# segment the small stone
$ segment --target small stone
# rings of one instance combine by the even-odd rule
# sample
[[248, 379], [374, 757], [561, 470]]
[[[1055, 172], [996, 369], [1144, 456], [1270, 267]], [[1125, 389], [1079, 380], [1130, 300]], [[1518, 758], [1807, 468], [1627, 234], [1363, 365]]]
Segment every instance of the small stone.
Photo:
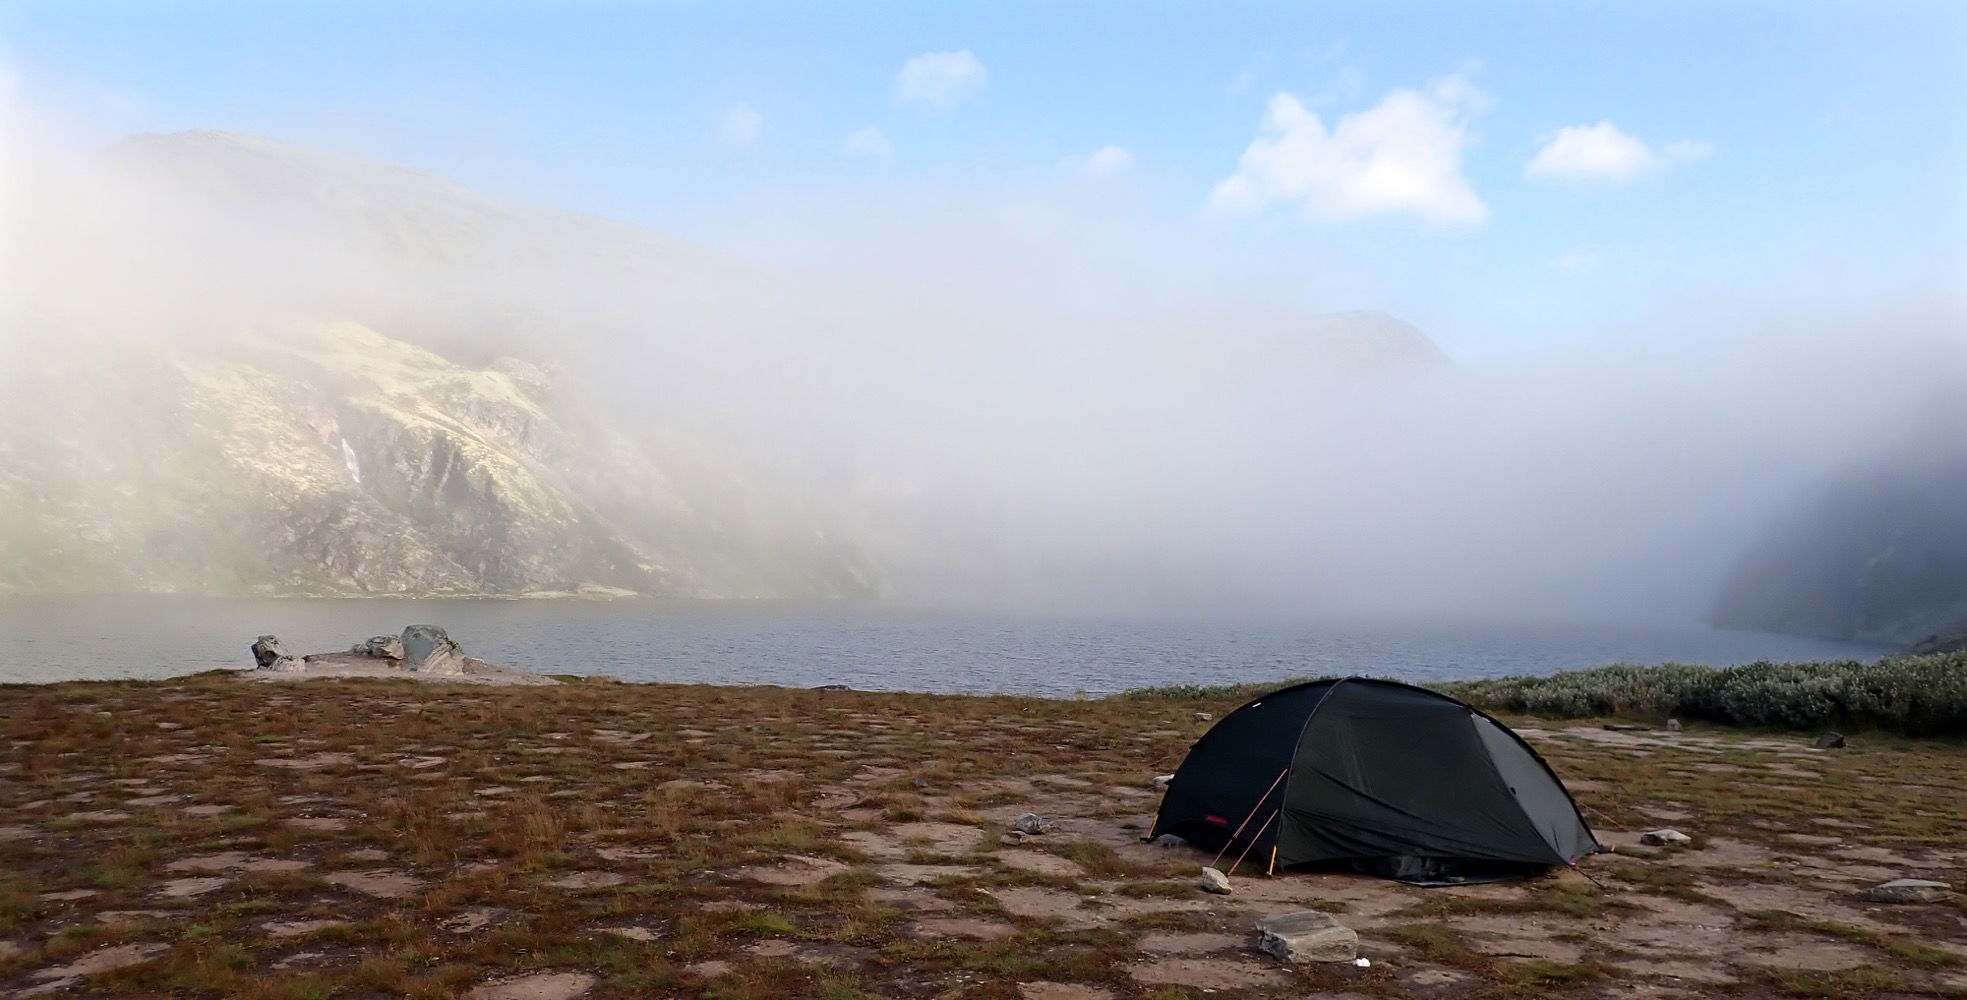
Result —
[[1014, 830], [1004, 833], [1000, 838], [1000, 844], [1013, 847], [1022, 846], [1028, 839], [1027, 835], [1019, 831]]
[[1192, 714], [1193, 720], [1199, 722], [1207, 722], [1212, 721], [1213, 717], [1212, 713], [1198, 711]]
[[1947, 901], [1951, 895], [1951, 887], [1945, 883], [1918, 879], [1897, 879], [1864, 890], [1859, 896], [1867, 901], [1894, 904], [1938, 903]]
[[1682, 726], [1679, 720], [1675, 718], [1668, 718], [1665, 727], [1668, 732], [1682, 732]]
[[1828, 749], [1843, 748], [1847, 746], [1845, 737], [1841, 734], [1833, 731], [1822, 733], [1815, 741], [1813, 746], [1818, 749]]
[[1212, 867], [1204, 867], [1196, 886], [1206, 892], [1217, 894], [1228, 894], [1232, 891], [1228, 877], [1220, 871]]
[[1671, 828], [1664, 828], [1642, 833], [1640, 837], [1640, 844], [1648, 846], [1683, 846], [1691, 842], [1691, 837]]
[[1256, 926], [1259, 934], [1256, 946], [1258, 950], [1289, 962], [1353, 962], [1357, 956], [1358, 937], [1356, 932], [1342, 924], [1330, 914], [1315, 909], [1284, 914], [1259, 921]]
[[1024, 813], [1014, 819], [1012, 825], [1014, 831], [1029, 836], [1034, 836], [1043, 834], [1051, 828], [1051, 821], [1034, 813]]
[[1172, 774], [1156, 776], [1153, 780], [1153, 784], [1156, 789], [1165, 789], [1171, 784], [1175, 776]]

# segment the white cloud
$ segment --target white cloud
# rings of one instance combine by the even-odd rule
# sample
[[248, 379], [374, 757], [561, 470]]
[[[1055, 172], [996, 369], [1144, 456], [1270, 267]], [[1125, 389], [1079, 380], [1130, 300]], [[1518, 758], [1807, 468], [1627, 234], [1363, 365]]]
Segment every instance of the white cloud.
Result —
[[892, 157], [893, 151], [892, 143], [878, 127], [868, 126], [846, 134], [841, 141], [840, 150], [841, 154], [846, 156], [885, 159]]
[[1281, 91], [1270, 99], [1258, 136], [1242, 154], [1237, 173], [1217, 184], [1209, 203], [1224, 210], [1257, 211], [1275, 201], [1299, 201], [1310, 218], [1322, 221], [1347, 221], [1378, 214], [1410, 213], [1435, 222], [1481, 223], [1489, 213], [1460, 172], [1470, 119], [1490, 107], [1490, 98], [1459, 75], [1447, 77], [1424, 91], [1404, 89], [1391, 92], [1370, 109], [1341, 117], [1331, 129], [1295, 95]]
[[908, 59], [896, 76], [894, 88], [895, 101], [900, 104], [915, 104], [938, 110], [947, 110], [980, 92], [987, 79], [987, 72], [983, 64], [968, 50], [921, 54]]
[[1135, 161], [1132, 153], [1125, 147], [1109, 144], [1088, 154], [1068, 156], [1061, 163], [1062, 170], [1094, 177], [1103, 177], [1126, 171], [1134, 165]]
[[1617, 182], [1679, 162], [1697, 160], [1712, 154], [1712, 145], [1699, 140], [1685, 139], [1668, 143], [1658, 153], [1641, 140], [1624, 132], [1608, 120], [1594, 125], [1569, 126], [1556, 131], [1525, 167], [1525, 176], [1577, 180], [1599, 179]]
[[764, 118], [747, 103], [740, 102], [731, 106], [719, 114], [714, 135], [717, 141], [729, 147], [741, 149], [755, 145], [762, 135], [764, 127]]

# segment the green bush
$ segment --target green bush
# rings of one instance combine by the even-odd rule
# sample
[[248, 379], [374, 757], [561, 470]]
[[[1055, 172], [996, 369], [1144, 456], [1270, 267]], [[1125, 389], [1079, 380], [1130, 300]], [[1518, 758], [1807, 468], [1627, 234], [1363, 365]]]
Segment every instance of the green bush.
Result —
[[[1600, 717], [1677, 718], [1743, 726], [1795, 729], [1874, 729], [1914, 736], [1967, 738], [1967, 653], [1893, 657], [1869, 665], [1857, 661], [1783, 664], [1764, 662], [1729, 669], [1670, 663], [1658, 666], [1616, 665], [1539, 677], [1509, 677], [1429, 685], [1436, 690], [1487, 710], [1559, 718]], [[1173, 686], [1132, 691], [1122, 697], [1215, 701], [1248, 700], [1280, 685]]]

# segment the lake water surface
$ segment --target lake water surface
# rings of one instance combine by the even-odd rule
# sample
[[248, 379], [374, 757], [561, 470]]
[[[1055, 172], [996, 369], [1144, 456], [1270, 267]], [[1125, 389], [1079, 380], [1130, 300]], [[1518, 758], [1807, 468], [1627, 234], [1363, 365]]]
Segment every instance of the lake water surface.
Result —
[[407, 623], [441, 624], [474, 656], [522, 668], [554, 673], [607, 674], [634, 681], [810, 686], [840, 683], [860, 689], [1098, 695], [1160, 684], [1262, 682], [1308, 675], [1357, 673], [1422, 682], [1515, 674], [1540, 674], [1617, 662], [1731, 665], [1762, 660], [1875, 659], [1884, 647], [1673, 624], [1321, 621], [1224, 618], [1083, 617], [1026, 613], [922, 610], [861, 603], [174, 598], [0, 599], [0, 682], [163, 677], [219, 668], [251, 666], [248, 645], [261, 633], [277, 633], [294, 653], [340, 650], [369, 635], [399, 632]]

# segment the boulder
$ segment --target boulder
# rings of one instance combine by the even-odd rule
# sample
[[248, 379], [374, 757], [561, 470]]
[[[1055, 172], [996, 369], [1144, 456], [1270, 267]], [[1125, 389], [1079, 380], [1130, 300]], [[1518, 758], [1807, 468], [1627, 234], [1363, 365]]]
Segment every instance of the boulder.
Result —
[[1677, 718], [1667, 718], [1665, 725], [1666, 730], [1670, 732], [1682, 732], [1682, 725]]
[[383, 659], [400, 660], [404, 659], [404, 646], [401, 637], [393, 635], [375, 636], [350, 648], [351, 654]]
[[404, 666], [408, 670], [427, 674], [456, 675], [465, 673], [465, 658], [458, 643], [449, 637], [443, 628], [431, 625], [410, 625], [405, 628], [401, 636]]
[[1232, 891], [1228, 877], [1220, 871], [1212, 867], [1204, 867], [1196, 886], [1206, 892], [1217, 894], [1228, 894]]
[[1022, 846], [1028, 839], [1027, 835], [1015, 830], [1004, 833], [1000, 838], [1000, 844], [1009, 847]]
[[1175, 776], [1172, 774], [1156, 776], [1153, 780], [1153, 784], [1156, 789], [1165, 789], [1171, 784]]
[[1864, 890], [1859, 896], [1867, 901], [1894, 904], [1945, 903], [1951, 896], [1951, 887], [1945, 883], [1918, 879], [1897, 879]]
[[1024, 813], [1014, 819], [1012, 825], [1013, 831], [1029, 836], [1034, 836], [1046, 833], [1051, 827], [1051, 821], [1033, 813]]
[[1213, 717], [1212, 713], [1198, 711], [1192, 714], [1193, 720], [1199, 722], [1207, 722], [1212, 721]]
[[1640, 844], [1648, 846], [1683, 846], [1690, 843], [1692, 838], [1682, 832], [1669, 828], [1664, 828], [1645, 832], [1640, 835]]
[[250, 647], [255, 660], [257, 670], [296, 671], [304, 668], [304, 661], [289, 654], [277, 636], [268, 634], [257, 637]]
[[1815, 741], [1813, 746], [1818, 749], [1845, 748], [1846, 740], [1842, 734], [1832, 731], [1821, 734]]
[[1342, 924], [1330, 914], [1315, 909], [1288, 913], [1258, 921], [1256, 925], [1259, 937], [1255, 946], [1258, 950], [1289, 962], [1353, 962], [1357, 957], [1358, 937], [1356, 932]]

